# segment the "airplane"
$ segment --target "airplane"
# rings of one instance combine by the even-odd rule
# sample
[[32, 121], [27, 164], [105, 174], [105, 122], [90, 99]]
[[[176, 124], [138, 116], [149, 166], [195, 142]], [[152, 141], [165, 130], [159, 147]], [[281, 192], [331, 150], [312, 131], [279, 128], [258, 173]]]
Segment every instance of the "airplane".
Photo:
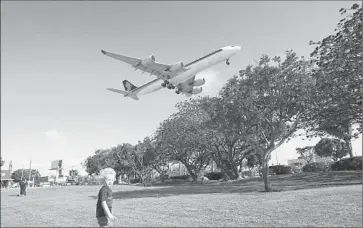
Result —
[[163, 88], [174, 89], [177, 94], [183, 93], [188, 97], [202, 92], [202, 87], [197, 87], [205, 84], [205, 79], [195, 79], [196, 74], [221, 62], [226, 61], [227, 66], [230, 64], [229, 59], [242, 49], [240, 46], [226, 46], [208, 54], [185, 65], [183, 62], [179, 62], [173, 65], [168, 65], [155, 62], [155, 56], [151, 55], [142, 59], [129, 57], [101, 50], [103, 54], [131, 65], [135, 70], [141, 70], [142, 73], [147, 72], [151, 75], [157, 76], [157, 78], [139, 87], [126, 80], [122, 81], [125, 91], [108, 87], [107, 90], [122, 94], [125, 97], [129, 97], [135, 100], [138, 100], [140, 95], [145, 95]]

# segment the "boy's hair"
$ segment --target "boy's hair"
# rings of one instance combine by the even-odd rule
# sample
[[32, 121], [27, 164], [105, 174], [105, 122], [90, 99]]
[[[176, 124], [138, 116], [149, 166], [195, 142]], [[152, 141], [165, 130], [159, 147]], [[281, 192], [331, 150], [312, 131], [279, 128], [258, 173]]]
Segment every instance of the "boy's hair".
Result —
[[115, 178], [116, 174], [115, 170], [111, 168], [104, 168], [106, 169], [102, 169], [100, 172], [101, 177], [105, 178], [110, 177], [111, 177]]

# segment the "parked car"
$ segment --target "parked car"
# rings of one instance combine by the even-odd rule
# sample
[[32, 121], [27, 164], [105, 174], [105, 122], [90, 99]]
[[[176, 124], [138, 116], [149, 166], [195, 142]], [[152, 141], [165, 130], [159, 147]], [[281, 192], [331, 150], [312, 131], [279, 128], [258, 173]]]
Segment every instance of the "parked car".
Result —
[[74, 180], [67, 180], [67, 184], [75, 185], [78, 183]]

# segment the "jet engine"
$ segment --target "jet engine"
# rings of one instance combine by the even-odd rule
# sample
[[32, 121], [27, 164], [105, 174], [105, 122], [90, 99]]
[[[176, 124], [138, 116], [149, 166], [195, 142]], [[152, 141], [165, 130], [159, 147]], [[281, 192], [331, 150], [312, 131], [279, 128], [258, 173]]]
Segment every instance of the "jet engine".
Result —
[[169, 68], [169, 71], [172, 72], [177, 72], [183, 69], [184, 67], [184, 66], [183, 62], [179, 62]]
[[204, 78], [202, 79], [198, 79], [193, 82], [193, 86], [200, 86], [205, 84], [205, 79]]
[[150, 63], [154, 63], [155, 62], [155, 58], [154, 55], [150, 55], [150, 56], [142, 60], [141, 63], [143, 66], [146, 66], [150, 64]]
[[198, 94], [202, 92], [202, 87], [198, 87], [200, 88], [195, 88], [189, 93], [194, 94]]

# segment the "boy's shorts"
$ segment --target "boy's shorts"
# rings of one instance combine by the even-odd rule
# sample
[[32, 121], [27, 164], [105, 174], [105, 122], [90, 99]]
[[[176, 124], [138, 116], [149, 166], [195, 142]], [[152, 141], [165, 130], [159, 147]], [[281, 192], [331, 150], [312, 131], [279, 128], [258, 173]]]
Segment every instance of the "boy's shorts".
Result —
[[98, 222], [99, 226], [106, 226], [110, 225], [109, 222], [108, 218], [106, 217], [97, 217]]

